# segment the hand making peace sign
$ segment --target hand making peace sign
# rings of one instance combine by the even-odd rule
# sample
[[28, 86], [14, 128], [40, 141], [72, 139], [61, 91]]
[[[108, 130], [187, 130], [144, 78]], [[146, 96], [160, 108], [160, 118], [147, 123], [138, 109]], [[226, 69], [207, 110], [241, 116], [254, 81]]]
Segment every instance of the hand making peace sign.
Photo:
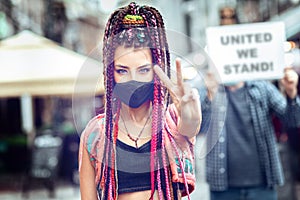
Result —
[[162, 83], [168, 90], [179, 114], [179, 118], [178, 129], [181, 134], [186, 136], [191, 137], [195, 136], [198, 132], [200, 127], [202, 118], [200, 106], [200, 100], [199, 95], [197, 90], [193, 88], [188, 84], [183, 82], [181, 66], [181, 62], [180, 59], [176, 59], [176, 66], [177, 84], [173, 83], [170, 79], [162, 70], [159, 66], [154, 66], [154, 70], [162, 82]]

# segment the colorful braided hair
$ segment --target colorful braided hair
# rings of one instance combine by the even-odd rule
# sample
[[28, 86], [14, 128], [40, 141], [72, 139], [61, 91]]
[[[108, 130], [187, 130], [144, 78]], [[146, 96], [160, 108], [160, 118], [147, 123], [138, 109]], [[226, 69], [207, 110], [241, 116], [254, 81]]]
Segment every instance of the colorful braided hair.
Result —
[[[105, 134], [107, 138], [105, 145], [105, 150], [106, 154], [103, 158], [102, 173], [100, 178], [103, 189], [102, 194], [105, 199], [114, 200], [117, 196], [117, 178], [115, 170], [116, 156], [115, 147], [118, 134], [118, 123], [113, 123], [119, 121], [120, 106], [120, 102], [113, 94], [113, 89], [115, 85], [114, 76], [114, 53], [117, 47], [120, 46], [139, 48], [143, 47], [150, 48], [153, 63], [159, 65], [166, 74], [170, 77], [170, 55], [165, 30], [164, 23], [161, 15], [155, 8], [147, 6], [138, 6], [134, 3], [130, 3], [128, 6], [120, 8], [111, 14], [106, 26], [103, 42], [104, 83], [106, 88], [105, 95], [105, 111], [106, 117], [105, 130]], [[160, 199], [164, 199], [169, 200], [178, 198], [177, 194], [178, 188], [172, 187], [171, 174], [167, 162], [166, 151], [162, 141], [169, 138], [163, 138], [162, 130], [163, 124], [163, 116], [164, 110], [169, 103], [169, 95], [165, 88], [161, 86], [158, 77], [154, 75], [154, 96], [152, 104], [152, 131], [150, 163], [151, 175], [151, 185], [152, 195], [150, 199], [152, 199], [154, 192], [157, 188]]]

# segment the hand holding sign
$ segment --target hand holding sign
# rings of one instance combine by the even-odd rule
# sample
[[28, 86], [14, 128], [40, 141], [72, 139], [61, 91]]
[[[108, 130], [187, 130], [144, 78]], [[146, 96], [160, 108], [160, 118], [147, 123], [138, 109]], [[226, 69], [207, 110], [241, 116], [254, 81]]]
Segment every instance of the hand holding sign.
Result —
[[298, 80], [299, 78], [297, 73], [291, 68], [285, 68], [284, 72], [284, 76], [281, 80], [280, 82], [284, 89], [287, 95], [292, 99], [296, 97], [297, 93], [297, 88]]
[[205, 77], [205, 82], [207, 89], [207, 96], [210, 101], [212, 101], [214, 97], [217, 92], [219, 85], [219, 84], [216, 79], [215, 75], [211, 72], [207, 72], [207, 73]]

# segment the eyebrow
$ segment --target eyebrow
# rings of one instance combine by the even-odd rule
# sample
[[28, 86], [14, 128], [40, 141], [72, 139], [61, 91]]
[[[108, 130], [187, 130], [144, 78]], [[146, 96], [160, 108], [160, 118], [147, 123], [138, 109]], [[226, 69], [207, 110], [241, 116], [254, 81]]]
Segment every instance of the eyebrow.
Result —
[[[124, 65], [118, 64], [114, 66], [127, 69], [130, 67]], [[144, 64], [146, 65], [142, 65], [137, 67], [138, 69], [141, 68], [147, 67], [153, 65], [151, 64]]]

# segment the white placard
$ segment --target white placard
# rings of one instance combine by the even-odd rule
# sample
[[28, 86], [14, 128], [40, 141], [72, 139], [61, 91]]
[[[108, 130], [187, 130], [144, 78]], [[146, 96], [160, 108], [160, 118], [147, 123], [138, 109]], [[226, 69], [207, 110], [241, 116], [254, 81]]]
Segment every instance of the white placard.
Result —
[[252, 80], [261, 79], [277, 79], [282, 78], [284, 66], [284, 53], [285, 31], [284, 22], [264, 22], [262, 23], [243, 24], [212, 27], [208, 27], [206, 30], [208, 53], [217, 69], [223, 83]]

